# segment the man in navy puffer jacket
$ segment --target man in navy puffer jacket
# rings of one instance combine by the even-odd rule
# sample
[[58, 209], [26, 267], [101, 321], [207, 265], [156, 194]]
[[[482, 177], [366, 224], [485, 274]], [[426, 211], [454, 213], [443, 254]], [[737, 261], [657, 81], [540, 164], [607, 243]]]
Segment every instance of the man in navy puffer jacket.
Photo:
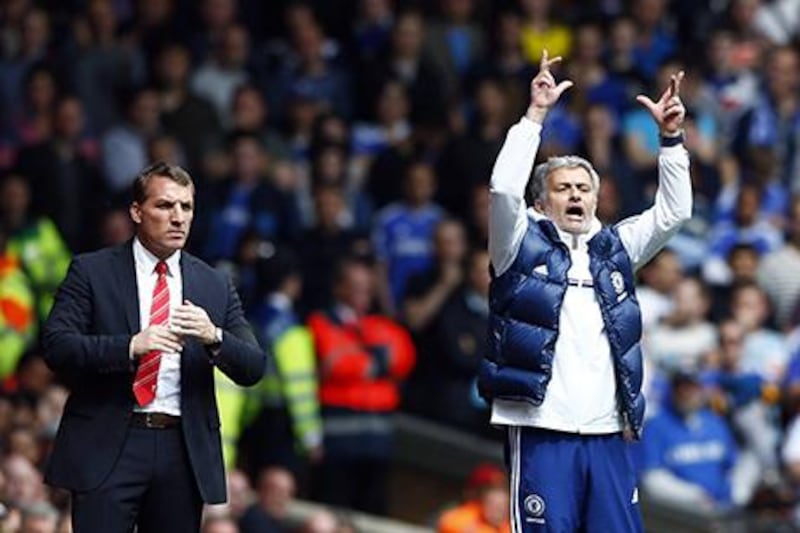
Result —
[[[512, 502], [512, 528], [513, 532], [554, 531], [642, 531], [635, 474], [626, 441], [640, 435], [644, 406], [641, 390], [642, 366], [640, 347], [641, 317], [634, 289], [634, 271], [648, 261], [691, 216], [692, 198], [688, 158], [681, 131], [685, 111], [678, 95], [683, 72], [673, 75], [669, 86], [656, 102], [643, 95], [636, 99], [650, 111], [660, 130], [659, 183], [653, 207], [612, 227], [603, 227], [595, 216], [600, 178], [589, 162], [577, 156], [554, 157], [537, 166], [528, 186], [546, 114], [572, 82], [556, 83], [549, 68], [561, 58], [548, 59], [545, 51], [539, 72], [531, 84], [531, 100], [526, 115], [510, 129], [494, 166], [491, 182], [490, 252], [493, 271], [489, 349], [480, 374], [480, 392], [492, 405], [492, 424], [508, 426], [508, 456]], [[525, 206], [526, 185], [533, 205]]]

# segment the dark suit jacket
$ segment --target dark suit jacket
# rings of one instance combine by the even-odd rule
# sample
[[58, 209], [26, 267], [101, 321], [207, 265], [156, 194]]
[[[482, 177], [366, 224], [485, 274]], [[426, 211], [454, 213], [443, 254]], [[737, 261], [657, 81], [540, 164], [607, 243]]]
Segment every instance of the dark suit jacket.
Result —
[[[47, 365], [72, 388], [46, 472], [46, 480], [49, 484], [77, 491], [88, 491], [98, 487], [111, 471], [126, 439], [134, 401], [131, 387], [136, 368], [129, 358], [129, 346], [132, 336], [140, 331], [139, 308], [132, 243], [76, 256], [56, 296], [55, 304], [43, 329], [43, 339]], [[221, 349], [212, 362], [208, 349], [196, 340], [187, 340], [181, 359], [181, 398], [182, 428], [190, 461], [201, 496], [206, 503], [225, 502], [226, 490], [213, 376], [214, 365], [240, 385], [252, 385], [261, 378], [265, 367], [265, 358], [244, 318], [239, 299], [232, 284], [226, 277], [195, 257], [183, 251], [181, 259], [184, 298], [205, 309], [213, 322], [224, 330]]]

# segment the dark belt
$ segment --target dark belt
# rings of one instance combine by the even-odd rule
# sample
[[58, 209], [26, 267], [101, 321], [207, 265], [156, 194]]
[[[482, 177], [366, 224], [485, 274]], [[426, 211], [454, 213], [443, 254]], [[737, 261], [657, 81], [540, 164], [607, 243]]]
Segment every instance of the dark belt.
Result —
[[149, 412], [133, 412], [130, 421], [131, 426], [140, 428], [157, 429], [165, 429], [179, 426], [181, 419], [179, 416], [175, 416], [163, 413]]

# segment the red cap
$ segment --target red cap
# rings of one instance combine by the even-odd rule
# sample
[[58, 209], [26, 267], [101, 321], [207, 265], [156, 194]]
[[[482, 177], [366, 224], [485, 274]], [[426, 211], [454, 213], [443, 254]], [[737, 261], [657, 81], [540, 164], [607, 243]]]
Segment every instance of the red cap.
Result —
[[470, 490], [476, 490], [487, 487], [498, 486], [504, 486], [506, 482], [506, 475], [504, 471], [495, 465], [490, 463], [482, 463], [474, 468], [467, 479], [466, 488]]

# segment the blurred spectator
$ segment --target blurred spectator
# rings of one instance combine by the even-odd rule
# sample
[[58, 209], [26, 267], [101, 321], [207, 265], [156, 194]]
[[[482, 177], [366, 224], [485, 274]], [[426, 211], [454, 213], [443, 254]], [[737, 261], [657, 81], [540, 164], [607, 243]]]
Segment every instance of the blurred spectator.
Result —
[[800, 38], [800, 2], [796, 0], [777, 0], [772, 2], [761, 2], [755, 14], [754, 27], [766, 38], [772, 43], [780, 45], [786, 45]]
[[757, 462], [757, 477], [773, 485], [779, 480], [779, 467], [778, 446], [780, 438], [780, 431], [776, 422], [777, 414], [772, 407], [779, 399], [778, 384], [768, 381], [760, 374], [743, 366], [742, 362], [745, 337], [744, 328], [734, 320], [726, 319], [719, 325], [719, 353], [715, 355], [719, 360], [711, 366], [711, 370], [702, 373], [702, 379], [711, 394], [711, 405], [718, 413], [727, 417], [732, 428], [736, 432], [743, 449], [749, 452]]
[[258, 267], [259, 288], [254, 308], [248, 315], [258, 337], [268, 354], [267, 372], [258, 385], [247, 393], [245, 416], [249, 423], [243, 439], [247, 452], [247, 467], [254, 476], [266, 466], [279, 465], [291, 471], [302, 487], [307, 479], [309, 460], [319, 460], [322, 453], [322, 424], [319, 413], [317, 374], [313, 338], [296, 315], [295, 306], [303, 289], [301, 275], [296, 257], [289, 250], [279, 250], [271, 257], [260, 260]]
[[665, 316], [671, 312], [673, 305], [672, 296], [676, 287], [684, 276], [683, 268], [675, 252], [667, 248], [661, 251], [647, 264], [640, 270], [639, 275], [642, 285], [637, 288], [637, 295], [642, 312], [643, 328], [645, 332], [656, 324]]
[[467, 246], [464, 225], [454, 219], [444, 219], [437, 224], [433, 235], [434, 263], [431, 267], [410, 277], [403, 305], [402, 314], [405, 323], [414, 336], [415, 343], [420, 354], [416, 368], [409, 384], [407, 407], [431, 416], [441, 411], [438, 407], [438, 402], [434, 404], [426, 400], [430, 391], [441, 390], [441, 381], [445, 375], [438, 363], [445, 357], [440, 352], [442, 348], [439, 344], [436, 332], [438, 323], [451, 319], [442, 312], [447, 302], [456, 292], [465, 279], [465, 261]]
[[8, 233], [7, 252], [17, 258], [22, 269], [26, 273], [35, 297], [35, 307], [38, 321], [43, 321], [49, 312], [57, 288], [66, 274], [71, 255], [53, 221], [45, 216], [35, 217], [30, 209], [30, 186], [27, 180], [16, 174], [9, 174], [0, 183], [0, 222]]
[[289, 471], [281, 467], [270, 467], [263, 470], [258, 476], [256, 500], [245, 512], [239, 520], [239, 526], [241, 533], [281, 533], [289, 531], [286, 524], [289, 506], [295, 496], [295, 480]]
[[371, 253], [371, 246], [368, 236], [348, 224], [349, 216], [341, 186], [334, 184], [320, 184], [313, 189], [314, 225], [302, 233], [297, 244], [304, 289], [300, 307], [304, 313], [330, 305], [332, 297], [333, 272], [329, 265], [334, 265], [347, 256], [368, 257]]
[[510, 533], [511, 529], [509, 517], [509, 501], [508, 486], [505, 473], [496, 466], [488, 463], [479, 465], [472, 470], [464, 488], [463, 502], [457, 506], [444, 512], [437, 521], [437, 533], [463, 533], [467, 532], [482, 533]]
[[133, 238], [134, 232], [134, 226], [127, 209], [119, 207], [107, 210], [101, 217], [100, 228], [100, 242], [101, 246], [109, 246], [117, 244], [121, 244]]
[[[189, 85], [191, 59], [187, 48], [179, 44], [170, 44], [160, 51], [156, 59], [156, 84], [158, 89], [161, 108], [161, 121], [165, 132], [175, 137], [180, 143], [187, 156], [188, 164], [193, 167], [198, 165], [204, 151], [217, 142], [221, 134], [221, 126], [215, 109], [209, 101], [197, 95]], [[163, 160], [163, 158], [155, 159], [150, 160]]]
[[783, 247], [764, 256], [758, 267], [757, 278], [759, 285], [768, 296], [775, 312], [775, 320], [778, 327], [785, 331], [796, 325], [792, 321], [794, 310], [800, 300], [800, 195], [795, 195], [791, 201], [786, 228], [787, 232], [787, 240]]
[[488, 245], [488, 234], [489, 214], [490, 194], [488, 184], [474, 184], [471, 191], [469, 215], [467, 221], [467, 227], [470, 245], [474, 248], [486, 249]]
[[432, 267], [409, 278], [403, 313], [406, 322], [412, 332], [422, 332], [442, 316], [442, 307], [465, 278], [464, 266], [467, 249], [465, 230], [463, 224], [454, 219], [444, 219], [436, 225], [433, 236], [434, 258], [435, 262]]
[[437, 66], [437, 70], [442, 73], [446, 94], [450, 95], [455, 94], [471, 69], [482, 60], [486, 51], [485, 34], [475, 19], [476, 0], [438, 0], [439, 16], [429, 26], [426, 33], [425, 51]]
[[[632, 0], [632, 13], [638, 33], [634, 55], [636, 70], [644, 75], [647, 80], [655, 81], [658, 68], [663, 64], [664, 60], [670, 57], [677, 50], [677, 44], [674, 36], [668, 28], [667, 0]], [[656, 85], [660, 88], [665, 85]]]
[[277, 160], [289, 158], [289, 149], [285, 141], [279, 133], [270, 127], [270, 114], [266, 103], [260, 91], [254, 85], [240, 85], [233, 94], [231, 124], [232, 131], [244, 132], [260, 136], [268, 153]]
[[[185, 19], [177, 15], [177, 0], [131, 0], [127, 6], [132, 9], [132, 17], [127, 19], [120, 30], [122, 37], [122, 42], [133, 48], [140, 50], [147, 64], [151, 65], [159, 50], [167, 43], [186, 36]], [[119, 5], [115, 2], [115, 6]]]
[[727, 265], [726, 258], [733, 247], [738, 244], [749, 244], [762, 256], [779, 248], [784, 240], [781, 233], [766, 219], [761, 214], [760, 207], [762, 191], [756, 186], [751, 184], [743, 184], [736, 198], [736, 206], [732, 220], [723, 219], [714, 224], [708, 236], [709, 253], [703, 265], [703, 276], [710, 284], [723, 285], [730, 283], [732, 275]]
[[249, 480], [245, 473], [240, 470], [234, 469], [230, 469], [227, 474], [228, 496], [228, 501], [226, 505], [231, 516], [236, 519], [241, 517], [252, 502], [252, 492]]
[[127, 191], [138, 172], [148, 164], [147, 155], [147, 145], [149, 138], [160, 132], [160, 111], [159, 96], [155, 88], [143, 87], [131, 91], [125, 104], [126, 119], [109, 129], [102, 138], [102, 159], [103, 175], [111, 192], [117, 195]]
[[253, 503], [254, 497], [248, 477], [243, 471], [236, 468], [229, 468], [226, 470], [227, 492], [227, 502], [223, 504], [218, 504], [206, 506], [203, 517], [204, 521], [211, 518], [219, 518], [232, 519], [238, 528], [238, 521], [245, 512]]
[[51, 39], [51, 26], [48, 13], [42, 9], [31, 6], [22, 8], [22, 14], [19, 20], [19, 27], [14, 29], [18, 34], [18, 48], [9, 51], [8, 55], [0, 60], [0, 117], [13, 110], [23, 109], [25, 81], [33, 67], [49, 60], [49, 47]]
[[611, 22], [609, 30], [609, 41], [605, 60], [611, 73], [624, 81], [630, 90], [635, 93], [640, 93], [645, 89], [648, 82], [637, 61], [637, 43], [640, 36], [637, 24], [630, 15], [622, 14], [614, 18]]
[[358, 69], [358, 101], [365, 107], [361, 108], [361, 115], [367, 116], [374, 107], [373, 102], [379, 88], [389, 79], [399, 79], [407, 88], [411, 104], [411, 119], [418, 128], [430, 126], [441, 126], [445, 120], [445, 83], [435, 64], [423, 51], [426, 29], [425, 19], [419, 11], [405, 10], [398, 14], [387, 49], [376, 57], [365, 61]]
[[503, 10], [496, 14], [491, 34], [491, 42], [489, 46], [488, 54], [481, 63], [476, 66], [473, 76], [477, 79], [490, 78], [497, 80], [502, 86], [503, 92], [506, 96], [505, 103], [506, 112], [512, 116], [516, 116], [522, 113], [528, 101], [528, 88], [529, 82], [536, 73], [534, 66], [525, 56], [522, 49], [522, 19], [520, 14], [513, 9]]
[[93, 151], [83, 138], [85, 124], [83, 104], [75, 97], [65, 96], [55, 106], [54, 135], [42, 143], [25, 148], [19, 154], [15, 171], [29, 179], [32, 193], [32, 209], [35, 214], [46, 215], [52, 219], [72, 252], [84, 252], [96, 245], [96, 228], [98, 220], [98, 213], [106, 201], [106, 188], [99, 173]]
[[91, 102], [87, 109], [88, 120], [97, 134], [101, 134], [121, 120], [117, 106], [118, 94], [130, 86], [135, 86], [142, 83], [145, 77], [145, 61], [140, 49], [126, 45], [116, 38], [119, 27], [117, 10], [118, 4], [110, 0], [92, 0], [85, 3], [85, 11], [78, 16], [75, 21], [74, 42], [69, 44], [68, 53], [71, 59], [70, 78], [77, 94], [83, 102]]
[[742, 48], [740, 52], [742, 56], [747, 62], [749, 67], [754, 66], [759, 60], [763, 51], [767, 44], [765, 39], [755, 27], [756, 13], [763, 0], [733, 0], [728, 4], [725, 23], [733, 32], [736, 40]]
[[237, 22], [239, 15], [239, 0], [202, 0], [199, 7], [200, 26], [191, 38], [192, 47], [193, 63], [198, 64], [205, 62], [216, 46], [226, 38], [226, 30]]
[[[346, 217], [341, 221], [346, 227], [365, 231], [369, 228], [372, 217], [373, 206], [370, 197], [360, 189], [360, 170], [353, 171], [354, 164], [350, 164], [348, 150], [346, 146], [340, 143], [332, 143], [321, 141], [313, 143], [311, 153], [311, 171], [309, 187], [303, 187], [295, 191], [299, 196], [302, 203], [309, 204], [314, 188], [324, 184], [331, 184], [340, 186], [346, 201]], [[326, 120], [336, 120], [331, 117]]]
[[389, 147], [400, 145], [408, 141], [412, 131], [409, 119], [410, 106], [406, 88], [401, 82], [394, 80], [387, 80], [380, 89], [375, 105], [375, 109], [366, 122], [355, 123], [353, 130], [353, 154], [357, 159], [357, 163], [364, 168], [368, 167], [371, 160]]
[[30, 287], [28, 279], [24, 272], [16, 255], [11, 254], [7, 248], [8, 236], [5, 229], [0, 228], [0, 380], [4, 379], [14, 372], [20, 358], [33, 338], [37, 326], [34, 294]]
[[764, 86], [750, 114], [742, 119], [740, 126], [745, 143], [746, 152], [739, 155], [745, 155], [762, 183], [775, 182], [793, 191], [800, 187], [798, 180], [800, 173], [800, 151], [795, 146], [796, 139], [800, 136], [800, 97], [798, 93], [800, 86], [800, 61], [797, 50], [788, 45], [771, 50], [766, 57]]
[[693, 277], [686, 277], [679, 282], [673, 293], [673, 306], [670, 312], [663, 317], [660, 322], [649, 330], [645, 338], [647, 357], [663, 371], [670, 373], [679, 370], [690, 372], [695, 372], [701, 367], [705, 357], [717, 346], [716, 329], [707, 319], [710, 306], [710, 295], [707, 288], [700, 279]]
[[169, 134], [161, 133], [150, 138], [147, 143], [147, 159], [150, 161], [162, 161], [169, 164], [186, 165], [186, 158], [177, 139]]
[[478, 434], [497, 436], [497, 432], [488, 425], [488, 407], [478, 396], [476, 382], [480, 361], [487, 343], [489, 298], [489, 257], [486, 249], [477, 249], [470, 253], [465, 276], [465, 281], [443, 306], [441, 316], [448, 319], [439, 319], [435, 325], [436, 351], [427, 354], [434, 362], [440, 381], [435, 388], [429, 390], [427, 396], [435, 389], [441, 397], [434, 405], [434, 415], [438, 420]]
[[5, 483], [4, 498], [6, 505], [12, 505], [22, 509], [44, 501], [45, 493], [41, 473], [24, 457], [18, 454], [4, 456], [0, 467], [5, 477]]
[[734, 320], [743, 327], [745, 336], [741, 363], [743, 370], [754, 372], [770, 383], [779, 384], [783, 379], [789, 359], [788, 347], [783, 336], [768, 326], [768, 320], [770, 316], [770, 308], [768, 300], [763, 291], [753, 281], [735, 287], [732, 294], [731, 305], [731, 314]]
[[717, 322], [730, 316], [732, 294], [735, 288], [741, 285], [750, 284], [756, 281], [756, 275], [759, 265], [759, 253], [753, 245], [745, 243], [733, 245], [728, 253], [726, 264], [731, 276], [727, 283], [711, 285], [712, 303], [711, 317]]
[[608, 72], [602, 61], [605, 36], [601, 24], [589, 22], [580, 25], [576, 28], [574, 48], [566, 70], [567, 77], [575, 82], [577, 86], [581, 88], [581, 94], [585, 96], [585, 105], [600, 104], [612, 111], [612, 118], [611, 129], [614, 130], [614, 124], [628, 105], [629, 97], [626, 86], [620, 78]]
[[704, 406], [703, 388], [692, 374], [677, 373], [670, 382], [670, 406], [646, 422], [641, 445], [642, 461], [642, 487], [647, 496], [654, 501], [666, 502], [708, 511], [721, 510], [746, 503], [743, 499], [735, 502], [731, 476], [737, 460], [737, 450], [733, 435], [722, 419]]
[[541, 61], [542, 52], [546, 49], [551, 57], [569, 57], [571, 49], [573, 36], [570, 28], [556, 21], [552, 11], [552, 0], [518, 0], [523, 13], [523, 24], [521, 38], [522, 48], [526, 58], [531, 64], [537, 64]]
[[358, 16], [353, 25], [353, 34], [357, 56], [366, 59], [373, 59], [387, 46], [395, 20], [393, 9], [393, 0], [358, 0]]
[[37, 144], [45, 141], [52, 136], [54, 109], [59, 95], [59, 91], [54, 72], [45, 66], [35, 66], [27, 73], [24, 83], [23, 105], [13, 113], [8, 134], [12, 149]]
[[319, 498], [326, 503], [353, 508], [375, 514], [384, 514], [387, 509], [387, 477], [392, 448], [392, 429], [391, 416], [400, 406], [399, 386], [414, 367], [415, 352], [409, 335], [398, 325], [384, 316], [369, 314], [375, 297], [373, 274], [368, 265], [352, 260], [346, 260], [337, 266], [334, 282], [335, 303], [327, 309], [313, 313], [308, 321], [316, 347], [320, 377], [320, 402], [322, 406], [324, 438], [324, 455], [315, 479]]
[[488, 78], [477, 81], [472, 100], [472, 113], [465, 132], [453, 136], [443, 147], [437, 166], [437, 173], [440, 178], [437, 197], [445, 208], [453, 214], [465, 219], [471, 215], [470, 194], [477, 185], [486, 185], [491, 174], [494, 161], [499, 151], [510, 123], [511, 110], [507, 101], [507, 94], [498, 80]]
[[224, 466], [228, 469], [233, 468], [239, 461], [238, 453], [239, 449], [239, 444], [244, 427], [244, 409], [246, 398], [246, 389], [235, 382], [217, 368], [213, 373], [217, 409], [220, 421], [220, 433]]
[[314, 17], [304, 17], [296, 20], [295, 25], [290, 27], [293, 54], [284, 60], [266, 82], [266, 92], [271, 109], [282, 110], [282, 104], [290, 94], [300, 94], [319, 102], [323, 109], [349, 119], [352, 115], [353, 105], [349, 72], [334, 60], [325, 48], [326, 38], [323, 28]]
[[709, 71], [706, 78], [718, 103], [718, 120], [720, 124], [720, 146], [727, 149], [733, 142], [737, 123], [755, 102], [759, 90], [758, 79], [742, 58], [742, 50], [734, 35], [729, 29], [719, 28], [711, 34], [706, 50]]
[[212, 261], [233, 258], [238, 245], [246, 230], [251, 229], [262, 239], [282, 241], [289, 239], [295, 230], [297, 223], [296, 207], [290, 198], [276, 189], [268, 177], [269, 159], [258, 136], [247, 133], [236, 133], [230, 141], [230, 150], [232, 157], [232, 175], [222, 183], [210, 184], [204, 204], [209, 213], [206, 222], [205, 256]]
[[224, 29], [209, 58], [191, 77], [191, 87], [195, 94], [211, 102], [216, 109], [219, 120], [223, 126], [229, 126], [231, 122], [231, 106], [236, 89], [248, 82], [249, 75], [246, 69], [250, 45], [248, 32], [244, 26], [234, 25]]
[[429, 268], [433, 260], [432, 237], [436, 226], [444, 215], [443, 210], [432, 201], [436, 190], [436, 176], [433, 168], [426, 163], [418, 162], [407, 168], [404, 181], [404, 199], [382, 209], [377, 215], [374, 226], [373, 243], [378, 261], [378, 286], [382, 309], [392, 317], [396, 314], [405, 294], [407, 281], [413, 275]]

